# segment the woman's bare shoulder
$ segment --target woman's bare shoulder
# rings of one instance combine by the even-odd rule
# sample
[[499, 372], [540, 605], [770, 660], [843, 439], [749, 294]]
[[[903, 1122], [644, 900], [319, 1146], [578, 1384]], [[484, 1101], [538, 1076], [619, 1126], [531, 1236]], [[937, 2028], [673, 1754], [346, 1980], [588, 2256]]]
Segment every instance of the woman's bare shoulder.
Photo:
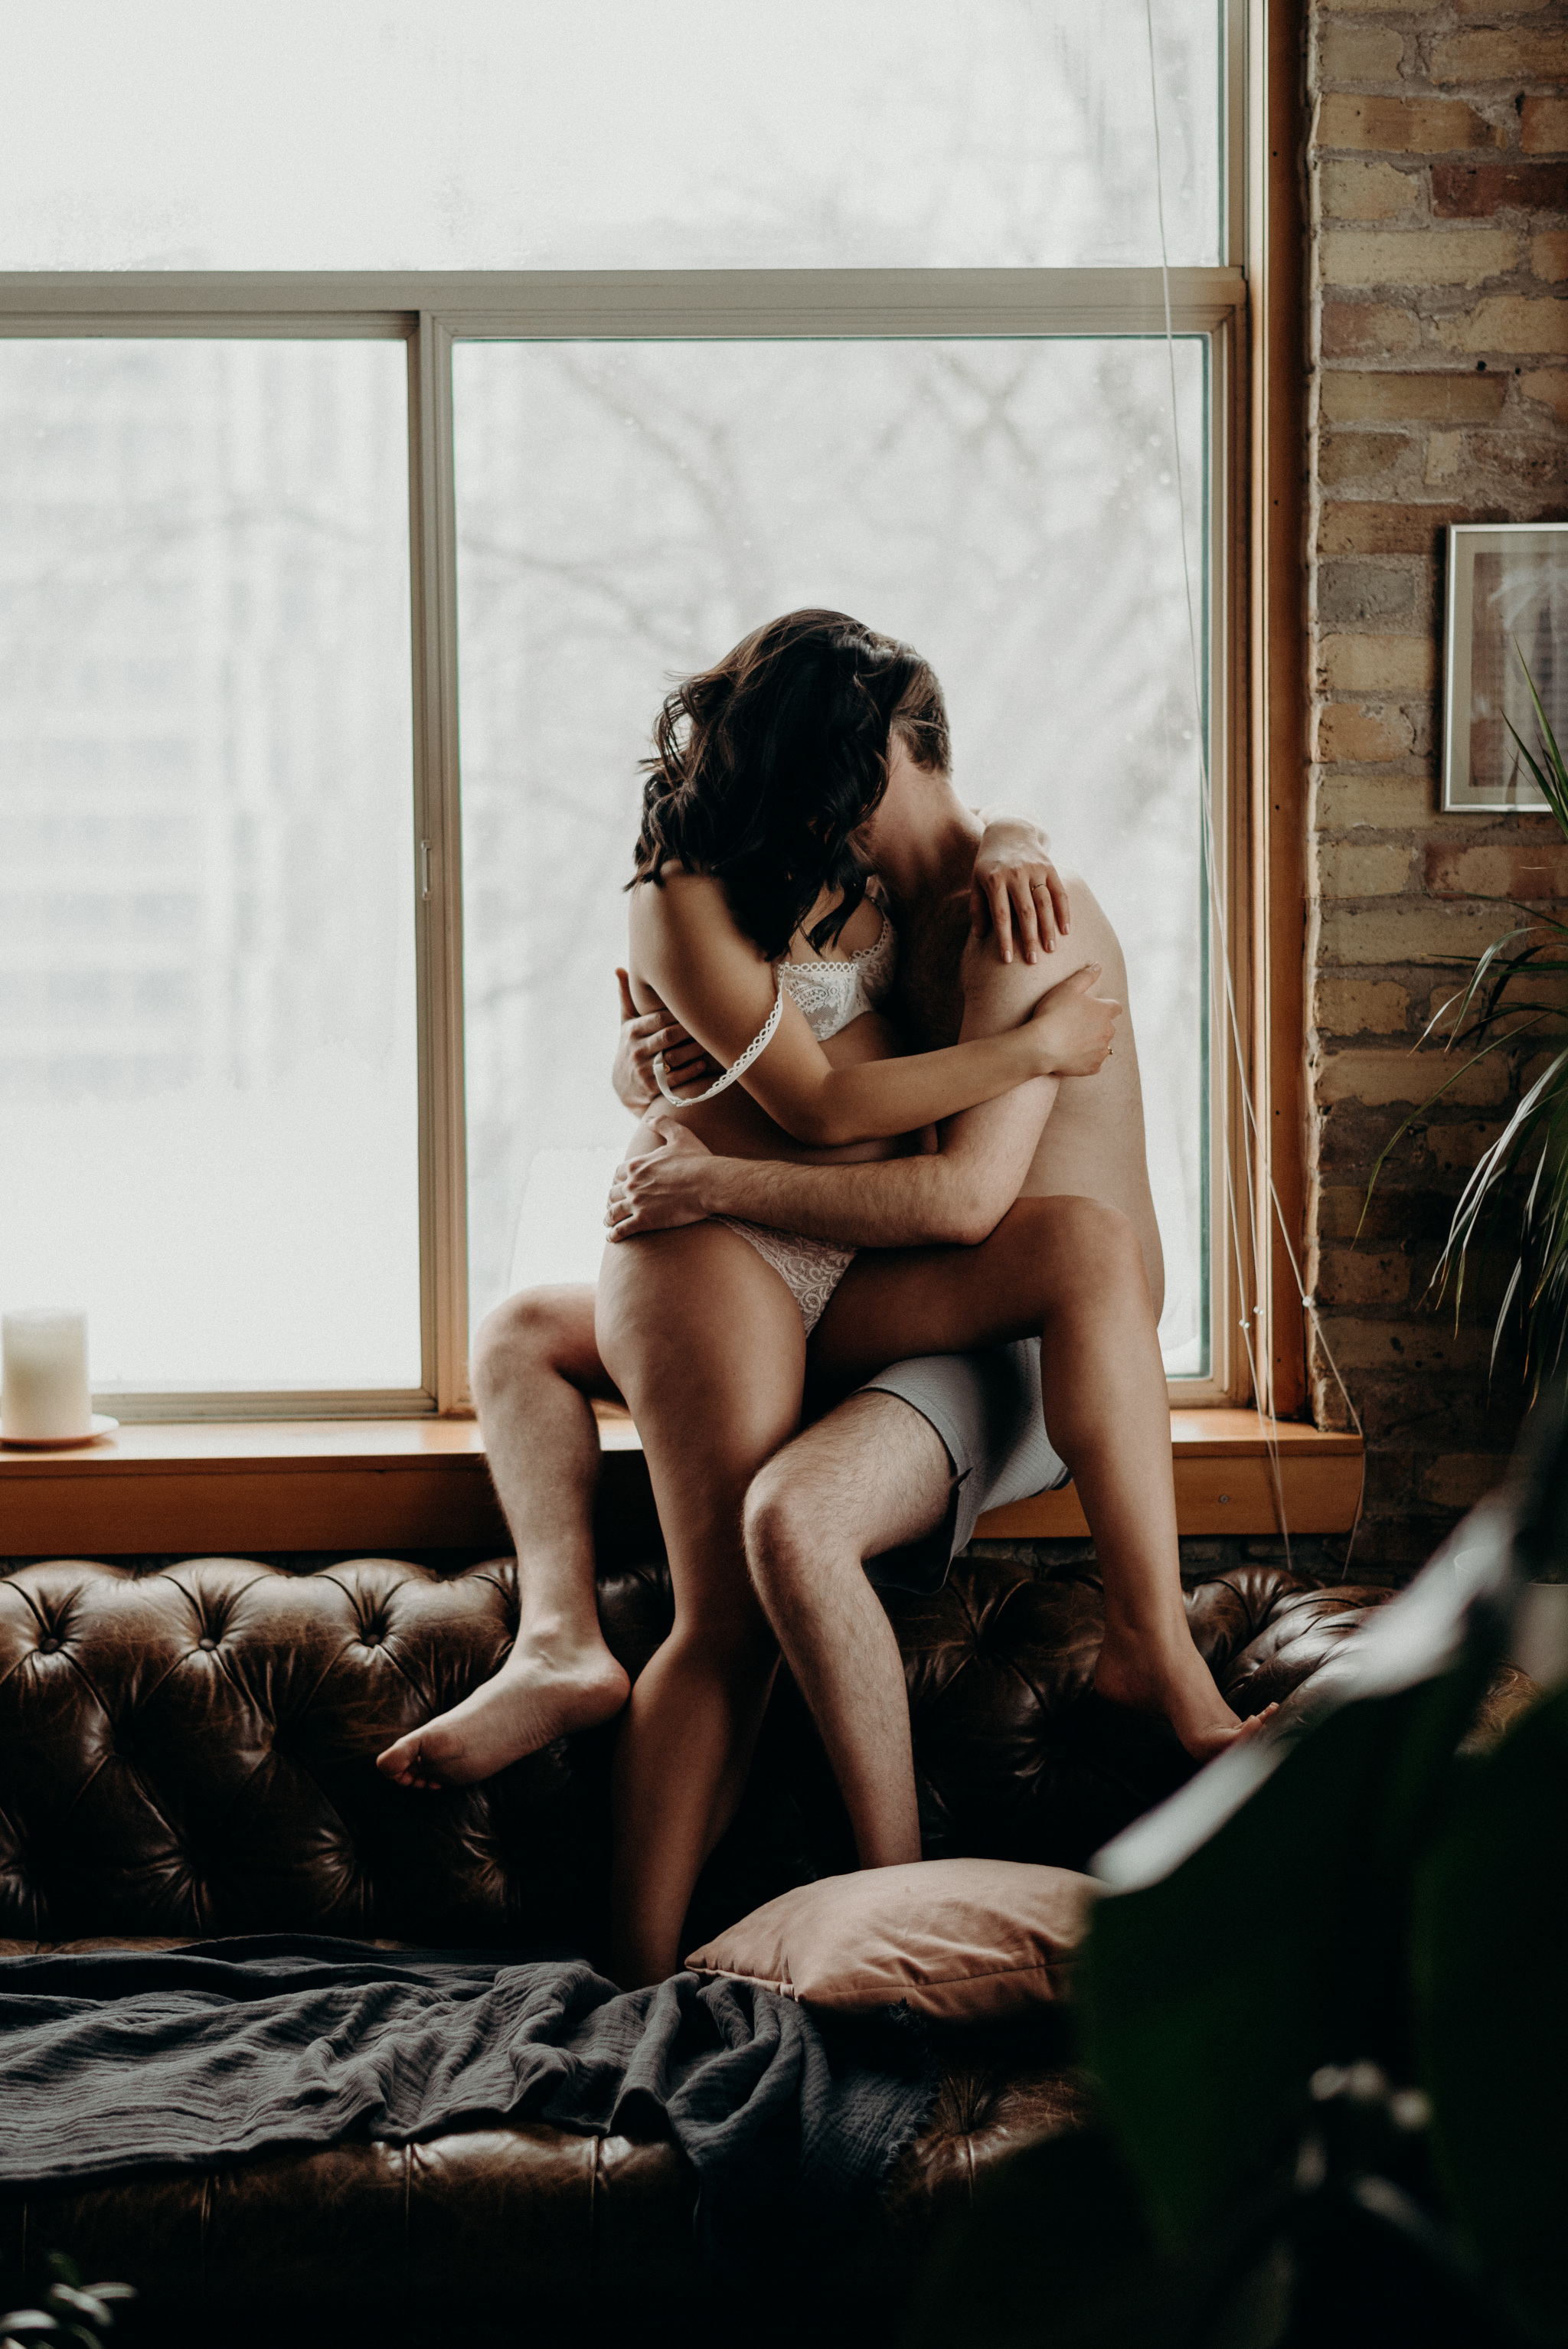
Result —
[[677, 948], [700, 938], [706, 944], [729, 943], [741, 937], [721, 882], [714, 876], [674, 864], [662, 867], [657, 882], [642, 882], [631, 891], [630, 926], [634, 952], [639, 941], [660, 942]]
[[727, 918], [729, 910], [722, 883], [714, 875], [668, 863], [660, 868], [657, 875], [637, 883], [630, 893], [634, 909], [681, 920], [712, 913], [721, 907]]

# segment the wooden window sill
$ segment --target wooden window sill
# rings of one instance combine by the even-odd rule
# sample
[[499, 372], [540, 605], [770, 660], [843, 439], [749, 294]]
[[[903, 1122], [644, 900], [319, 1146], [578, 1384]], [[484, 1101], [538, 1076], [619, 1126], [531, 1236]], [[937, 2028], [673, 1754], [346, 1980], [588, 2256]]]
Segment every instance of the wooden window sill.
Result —
[[[93, 1447], [65, 1453], [0, 1452], [0, 1556], [364, 1550], [511, 1547], [474, 1420], [424, 1419], [381, 1421], [132, 1424]], [[1180, 1529], [1186, 1535], [1269, 1535], [1280, 1526], [1265, 1423], [1248, 1410], [1196, 1410], [1171, 1413]], [[1360, 1439], [1283, 1422], [1274, 1430], [1287, 1525], [1294, 1535], [1348, 1531], [1359, 1504], [1363, 1463]], [[602, 1507], [614, 1519], [646, 1523], [651, 1510], [638, 1434], [626, 1413], [601, 1405]], [[1082, 1537], [1088, 1529], [1071, 1487], [988, 1512], [976, 1529], [982, 1538]]]

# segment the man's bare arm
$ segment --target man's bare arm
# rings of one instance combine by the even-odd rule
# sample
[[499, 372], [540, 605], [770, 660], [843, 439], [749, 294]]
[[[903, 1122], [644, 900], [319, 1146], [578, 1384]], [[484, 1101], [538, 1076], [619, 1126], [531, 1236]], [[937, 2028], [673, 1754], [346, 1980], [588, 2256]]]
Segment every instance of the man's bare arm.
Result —
[[[939, 1152], [859, 1165], [817, 1166], [683, 1154], [658, 1176], [640, 1181], [635, 1167], [612, 1195], [612, 1215], [623, 1204], [633, 1207], [634, 1216], [612, 1225], [613, 1238], [635, 1237], [643, 1231], [712, 1215], [726, 1215], [846, 1246], [892, 1247], [948, 1242], [972, 1245], [986, 1236], [1015, 1199], [1034, 1154], [1058, 1081], [1037, 1078], [995, 1102], [948, 1123]], [[951, 1127], [979, 1118], [991, 1130], [952, 1137]]]
[[[985, 1238], [1016, 1201], [1061, 1080], [1036, 1079], [944, 1123], [937, 1152], [867, 1164], [827, 1167], [710, 1156], [682, 1127], [660, 1125], [666, 1147], [619, 1171], [606, 1218], [614, 1238], [623, 1238], [715, 1215], [728, 1215], [849, 1247], [892, 1247], [939, 1243], [975, 1244]], [[967, 952], [965, 1035], [994, 1033], [1029, 1014], [1045, 991], [1044, 973], [1021, 962], [1000, 966], [988, 947]], [[1063, 985], [1057, 1012], [1064, 1057], [1087, 1071], [1104, 1056], [1117, 1009], [1089, 994], [1093, 976]]]

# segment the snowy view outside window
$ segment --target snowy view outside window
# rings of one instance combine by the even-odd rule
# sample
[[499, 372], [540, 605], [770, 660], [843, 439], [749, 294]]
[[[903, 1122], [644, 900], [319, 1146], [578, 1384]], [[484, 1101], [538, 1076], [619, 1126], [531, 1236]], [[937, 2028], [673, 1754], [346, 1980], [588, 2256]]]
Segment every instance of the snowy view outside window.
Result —
[[[99, 1390], [417, 1390], [421, 1377], [406, 359], [400, 341], [156, 338], [127, 314], [123, 332], [0, 342], [0, 1302], [86, 1304]], [[920, 646], [949, 690], [962, 788], [1032, 809], [1102, 894], [1128, 947], [1170, 1283], [1163, 1333], [1173, 1371], [1204, 1369], [1204, 1021], [1197, 736], [1174, 454], [1179, 426], [1202, 671], [1209, 466], [1203, 345], [1178, 341], [1176, 416], [1160, 337], [1005, 342], [458, 344], [455, 366], [471, 1287], [476, 1315], [515, 1280], [594, 1274], [603, 1176], [628, 1127], [607, 1086], [640, 757], [668, 681], [792, 604], [835, 604]], [[1149, 268], [1161, 258], [1144, 0], [600, 1], [568, 10], [542, 0], [280, 0], [237, 12], [194, 0], [72, 0], [7, 26], [8, 133], [0, 146], [0, 271]], [[1153, 0], [1168, 258], [1177, 271], [1222, 260], [1221, 0]]]
[[[469, 343], [456, 351], [471, 1315], [521, 1284], [596, 1277], [606, 1182], [632, 1124], [608, 1089], [643, 756], [657, 705], [674, 677], [709, 663], [761, 620], [807, 603], [838, 608], [912, 642], [934, 663], [950, 700], [956, 781], [972, 804], [1002, 800], [1032, 812], [1102, 899], [1124, 942], [1145, 1088], [1150, 1168], [1168, 1266], [1163, 1337], [1171, 1374], [1203, 1370], [1204, 1008], [1199, 784], [1192, 675], [1173, 470], [1168, 355], [1162, 339], [999, 342], [529, 346]], [[1203, 345], [1186, 337], [1176, 350], [1192, 576], [1202, 597]]]
[[0, 343], [0, 1302], [85, 1305], [99, 1389], [417, 1387], [420, 1380], [405, 347], [401, 345], [139, 341]]
[[[0, 268], [451, 269], [897, 266], [1118, 266], [1160, 261], [1145, 0], [267, 0], [263, 6], [220, 9], [205, 0], [63, 0], [54, 7], [11, 11], [6, 28], [7, 135], [0, 150]], [[1221, 0], [1152, 0], [1171, 264], [1209, 265], [1220, 254]]]

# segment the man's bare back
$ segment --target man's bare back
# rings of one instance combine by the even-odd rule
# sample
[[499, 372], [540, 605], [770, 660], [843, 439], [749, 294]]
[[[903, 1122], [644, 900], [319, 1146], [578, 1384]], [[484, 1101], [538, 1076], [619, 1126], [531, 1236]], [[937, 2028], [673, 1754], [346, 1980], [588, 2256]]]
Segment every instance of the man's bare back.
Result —
[[[1001, 1026], [1024, 1018], [1040, 996], [1090, 963], [1100, 968], [1095, 991], [1128, 1006], [1126, 963], [1117, 935], [1086, 881], [1075, 874], [1067, 880], [1072, 912], [1071, 932], [1037, 963], [1000, 965], [971, 938], [967, 895], [944, 895], [899, 905], [902, 953], [891, 1009], [901, 1030], [918, 1049], [934, 1049], [956, 1040], [967, 1005], [962, 979], [981, 979], [988, 1012]], [[1162, 1248], [1148, 1176], [1141, 1087], [1132, 1018], [1125, 1008], [1111, 1056], [1098, 1076], [1057, 1080], [1057, 1092], [1017, 1196], [1088, 1196], [1121, 1210], [1138, 1230], [1158, 1314], [1164, 1292]]]

